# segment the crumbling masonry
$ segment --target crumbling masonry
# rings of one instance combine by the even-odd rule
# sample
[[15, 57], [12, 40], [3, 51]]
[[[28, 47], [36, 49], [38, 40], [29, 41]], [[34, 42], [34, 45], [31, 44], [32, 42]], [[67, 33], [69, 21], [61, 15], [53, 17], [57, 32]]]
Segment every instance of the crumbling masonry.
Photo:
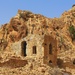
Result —
[[11, 49], [14, 50], [17, 55], [21, 55], [21, 56], [34, 58], [34, 57], [38, 58], [42, 57], [43, 58], [42, 62], [49, 65], [49, 64], [56, 65], [57, 63], [57, 43], [56, 38], [55, 40], [52, 36], [46, 35], [40, 35], [34, 34], [36, 35], [33, 34], [31, 34], [26, 37], [17, 42], [16, 42], [11, 45]]

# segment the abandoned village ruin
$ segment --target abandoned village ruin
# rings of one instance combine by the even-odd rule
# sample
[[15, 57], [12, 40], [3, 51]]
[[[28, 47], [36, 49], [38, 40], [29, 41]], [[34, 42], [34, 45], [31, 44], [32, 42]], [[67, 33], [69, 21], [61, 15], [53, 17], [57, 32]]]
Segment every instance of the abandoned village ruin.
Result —
[[54, 65], [58, 64], [57, 63], [57, 45], [56, 38], [55, 40], [52, 36], [46, 35], [41, 35], [43, 36], [35, 34], [34, 36], [34, 34], [30, 34], [30, 35], [25, 38], [24, 38], [18, 42], [12, 44], [11, 48], [13, 49], [11, 50], [15, 50], [15, 52], [18, 56], [19, 54], [25, 57], [34, 57], [35, 59], [35, 57], [39, 58], [41, 57], [44, 59], [40, 62], [42, 62], [46, 64], [52, 63]]
[[[71, 9], [67, 11], [64, 12], [60, 17], [61, 18], [48, 18], [44, 16], [39, 14], [35, 14], [29, 11], [22, 10], [18, 10], [18, 11], [17, 15], [11, 18], [10, 22], [5, 24], [1, 26], [0, 31], [0, 54], [1, 52], [0, 58], [0, 71], [2, 71], [4, 73], [2, 69], [1, 69], [2, 67], [6, 67], [6, 73], [10, 68], [14, 68], [14, 72], [16, 70], [17, 73], [17, 70], [19, 75], [19, 69], [20, 69], [27, 73], [24, 75], [54, 75], [55, 71], [57, 73], [59, 73], [59, 75], [63, 75], [63, 72], [67, 72], [72, 73], [68, 75], [75, 75], [75, 33], [74, 35], [75, 29], [75, 5], [73, 5]], [[18, 69], [16, 69], [17, 67]]]

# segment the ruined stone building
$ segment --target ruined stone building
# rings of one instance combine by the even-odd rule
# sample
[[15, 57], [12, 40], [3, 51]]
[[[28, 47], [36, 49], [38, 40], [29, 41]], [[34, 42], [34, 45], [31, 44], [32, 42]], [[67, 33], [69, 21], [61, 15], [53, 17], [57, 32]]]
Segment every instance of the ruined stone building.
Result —
[[35, 57], [38, 58], [42, 57], [43, 58], [42, 62], [45, 64], [49, 64], [56, 65], [57, 63], [57, 43], [56, 38], [55, 40], [52, 36], [46, 35], [39, 35], [35, 34], [31, 34], [27, 36], [19, 41], [14, 43], [11, 45], [11, 49], [14, 50], [17, 55], [22, 55], [20, 56], [35, 58]]

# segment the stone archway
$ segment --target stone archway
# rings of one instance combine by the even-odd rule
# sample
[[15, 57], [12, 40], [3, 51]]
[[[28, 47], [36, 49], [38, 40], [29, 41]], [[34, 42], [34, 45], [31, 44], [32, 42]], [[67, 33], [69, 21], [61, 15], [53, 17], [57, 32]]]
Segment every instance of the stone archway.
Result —
[[27, 56], [26, 51], [26, 45], [27, 45], [26, 41], [23, 41], [21, 44], [21, 50], [22, 56]]

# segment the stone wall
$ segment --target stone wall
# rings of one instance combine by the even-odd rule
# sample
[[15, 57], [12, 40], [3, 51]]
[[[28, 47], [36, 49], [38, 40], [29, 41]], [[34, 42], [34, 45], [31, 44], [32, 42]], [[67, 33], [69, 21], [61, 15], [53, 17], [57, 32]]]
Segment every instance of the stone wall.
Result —
[[[30, 56], [37, 56], [38, 57], [43, 56], [43, 48], [42, 44], [44, 40], [43, 38], [44, 36], [37, 35], [33, 35], [29, 37], [31, 38], [28, 39], [27, 45], [28, 43], [27, 48], [27, 55]], [[33, 54], [33, 46], [36, 46], [36, 54]]]
[[[53, 63], [51, 64], [56, 65], [57, 59], [57, 43], [56, 39], [53, 38], [53, 37], [45, 35], [41, 35], [33, 34], [34, 35], [31, 34], [26, 37], [17, 42], [13, 43], [11, 47], [12, 49], [13, 50], [14, 50], [16, 54], [21, 56], [22, 54], [22, 42], [26, 42], [26, 47], [23, 48], [26, 48], [26, 57], [30, 57], [33, 58], [31, 57], [37, 58], [35, 57], [40, 58], [42, 58], [40, 57], [45, 58], [41, 61], [44, 62], [46, 64], [48, 64]], [[50, 55], [49, 51], [50, 53], [50, 46], [49, 48], [50, 43], [52, 45], [51, 49], [52, 49], [51, 53], [52, 52]], [[33, 52], [34, 48], [33, 48], [35, 45], [35, 50], [36, 50], [34, 54]], [[25, 51], [24, 50], [24, 52], [25, 52]]]
[[[44, 62], [45, 64], [49, 64], [49, 65], [56, 65], [57, 64], [57, 42], [56, 39], [53, 38], [54, 37], [48, 36], [47, 35], [44, 37]], [[51, 45], [51, 46], [50, 45]], [[49, 47], [50, 46], [50, 47]]]
[[[44, 39], [43, 40], [44, 36], [36, 35], [37, 34], [31, 35], [32, 34], [29, 35], [26, 37], [17, 42], [13, 43], [12, 42], [11, 48], [17, 55], [21, 55], [22, 48], [21, 47], [21, 43], [24, 41], [26, 41], [27, 45], [26, 46], [26, 53], [28, 57], [37, 56], [38, 57], [43, 56], [43, 52], [44, 54], [43, 50], [43, 46], [42, 46]], [[33, 53], [33, 46], [36, 46], [36, 52], [38, 53], [34, 54]]]

